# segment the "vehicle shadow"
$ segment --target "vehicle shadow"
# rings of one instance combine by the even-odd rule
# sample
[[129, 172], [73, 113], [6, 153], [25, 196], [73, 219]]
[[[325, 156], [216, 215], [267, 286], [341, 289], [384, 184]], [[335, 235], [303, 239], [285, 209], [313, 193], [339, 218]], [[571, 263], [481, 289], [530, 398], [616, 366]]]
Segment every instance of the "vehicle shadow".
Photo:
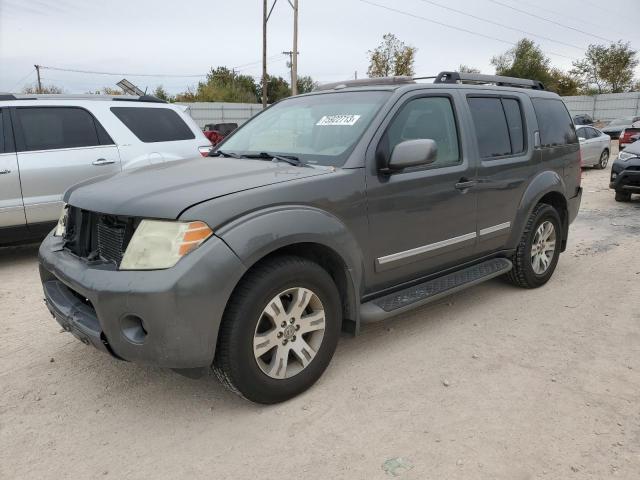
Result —
[[37, 258], [40, 243], [34, 243], [25, 245], [4, 247], [0, 247], [0, 263], [7, 261], [13, 261], [32, 260]]

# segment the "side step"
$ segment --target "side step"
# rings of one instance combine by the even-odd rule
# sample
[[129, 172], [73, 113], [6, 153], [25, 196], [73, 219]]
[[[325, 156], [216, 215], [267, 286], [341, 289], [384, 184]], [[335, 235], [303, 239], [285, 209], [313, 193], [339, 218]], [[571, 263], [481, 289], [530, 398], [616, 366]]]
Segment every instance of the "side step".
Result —
[[512, 270], [512, 264], [510, 260], [503, 258], [496, 258], [481, 263], [387, 295], [362, 304], [360, 313], [362, 322], [371, 322], [380, 321], [437, 300], [446, 296], [504, 274]]

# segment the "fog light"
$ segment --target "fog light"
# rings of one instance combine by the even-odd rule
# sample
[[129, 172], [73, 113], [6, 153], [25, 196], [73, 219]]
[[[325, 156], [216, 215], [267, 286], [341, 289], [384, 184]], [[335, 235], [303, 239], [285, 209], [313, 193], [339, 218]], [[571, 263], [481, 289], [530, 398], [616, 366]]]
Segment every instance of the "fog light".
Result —
[[147, 336], [147, 332], [144, 327], [142, 319], [135, 315], [128, 314], [121, 318], [121, 330], [124, 337], [132, 343], [138, 344], [142, 344]]

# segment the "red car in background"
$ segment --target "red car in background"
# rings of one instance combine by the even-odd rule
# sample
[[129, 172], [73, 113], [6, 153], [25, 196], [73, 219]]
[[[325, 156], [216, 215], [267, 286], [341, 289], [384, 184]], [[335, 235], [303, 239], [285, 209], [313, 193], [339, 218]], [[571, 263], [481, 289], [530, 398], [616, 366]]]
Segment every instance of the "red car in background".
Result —
[[619, 147], [622, 151], [622, 149], [640, 139], [640, 121], [633, 123], [631, 127], [625, 128], [621, 133], [619, 140]]
[[206, 124], [203, 130], [204, 135], [209, 139], [213, 146], [215, 146], [221, 142], [224, 138], [234, 131], [238, 127], [238, 123], [220, 123], [216, 124]]

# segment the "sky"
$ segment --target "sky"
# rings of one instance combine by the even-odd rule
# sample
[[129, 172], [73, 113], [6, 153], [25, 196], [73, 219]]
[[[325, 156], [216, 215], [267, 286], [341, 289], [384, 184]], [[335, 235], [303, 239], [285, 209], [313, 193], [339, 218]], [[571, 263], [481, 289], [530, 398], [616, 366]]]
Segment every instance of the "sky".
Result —
[[[36, 80], [34, 65], [115, 74], [75, 73], [45, 68], [41, 70], [43, 84], [60, 86], [67, 93], [83, 93], [111, 86], [125, 77], [144, 90], [162, 85], [171, 93], [179, 93], [196, 84], [212, 67], [227, 66], [257, 78], [261, 75], [262, 37], [262, 0], [209, 1], [197, 0], [101, 0], [0, 0], [0, 91], [18, 92]], [[299, 75], [309, 75], [321, 83], [366, 76], [368, 61], [367, 52], [377, 46], [385, 33], [392, 32], [406, 43], [417, 48], [415, 67], [417, 75], [434, 75], [443, 70], [455, 70], [461, 63], [478, 68], [484, 73], [494, 73], [489, 60], [512, 47], [519, 39], [526, 36], [537, 42], [555, 66], [568, 70], [573, 61], [583, 56], [589, 43], [605, 43], [622, 39], [640, 50], [640, 32], [637, 15], [629, 15], [629, 4], [640, 4], [640, 0], [606, 3], [597, 0], [319, 0], [299, 0]], [[280, 52], [292, 50], [293, 12], [287, 0], [278, 0], [268, 24], [268, 73], [289, 78], [286, 56]]]

